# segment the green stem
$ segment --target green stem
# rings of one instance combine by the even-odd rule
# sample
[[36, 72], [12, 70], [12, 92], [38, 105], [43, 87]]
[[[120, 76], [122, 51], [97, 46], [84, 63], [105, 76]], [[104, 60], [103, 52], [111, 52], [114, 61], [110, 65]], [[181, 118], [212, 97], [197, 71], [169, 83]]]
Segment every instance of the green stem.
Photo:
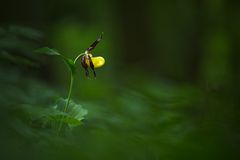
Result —
[[[70, 82], [69, 89], [68, 93], [67, 100], [66, 104], [65, 104], [63, 112], [66, 113], [69, 107], [69, 105], [71, 97], [72, 90], [74, 81], [74, 74], [75, 73], [71, 72]], [[64, 116], [63, 116], [60, 122], [59, 127], [57, 131], [58, 136], [59, 135], [62, 128], [63, 122], [63, 120]], [[78, 55], [74, 60], [74, 65], [75, 65], [77, 61], [82, 55], [86, 54], [87, 53], [82, 53]]]
[[83, 55], [87, 53], [82, 53], [78, 55], [74, 60], [74, 64], [76, 64], [77, 60]]
[[70, 100], [72, 91], [74, 79], [74, 76], [71, 72], [71, 76], [69, 90], [67, 100], [67, 102], [64, 108], [64, 112], [67, 112], [69, 105]]
[[[72, 89], [73, 88], [74, 76], [72, 72], [71, 73], [70, 84], [68, 93], [67, 100], [66, 104], [65, 104], [63, 112], [66, 113], [68, 109], [71, 97]], [[57, 133], [59, 135], [63, 124], [63, 120], [64, 116], [63, 116], [60, 122], [60, 123]]]

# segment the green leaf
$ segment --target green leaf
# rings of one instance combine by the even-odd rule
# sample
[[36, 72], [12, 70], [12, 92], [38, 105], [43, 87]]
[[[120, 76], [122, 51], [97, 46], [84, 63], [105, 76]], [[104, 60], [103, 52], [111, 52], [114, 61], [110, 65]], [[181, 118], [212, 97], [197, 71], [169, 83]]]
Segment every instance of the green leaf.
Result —
[[65, 63], [68, 67], [70, 71], [74, 74], [75, 74], [76, 68], [74, 63], [72, 59], [66, 58], [62, 56], [61, 56], [63, 59]]
[[[68, 111], [67, 112], [62, 114], [62, 116], [55, 115], [52, 118], [58, 119], [58, 120], [62, 120], [62, 122], [66, 124], [71, 128], [75, 127], [81, 124], [81, 122], [88, 113], [88, 111], [81, 106], [83, 105], [77, 104], [74, 101], [70, 100], [69, 105]], [[53, 108], [60, 111], [64, 111], [63, 110], [67, 101], [67, 99], [60, 98], [57, 103]], [[57, 117], [55, 116], [59, 116]], [[61, 118], [59, 119], [57, 118]]]
[[48, 55], [57, 56], [61, 57], [62, 59], [65, 63], [71, 72], [74, 74], [76, 69], [75, 65], [72, 59], [67, 58], [61, 54], [55, 49], [53, 49], [46, 47], [41, 47], [43, 48], [36, 49], [35, 52], [38, 53], [44, 54]]
[[58, 53], [59, 52], [55, 49], [53, 49], [46, 47], [41, 47], [43, 48], [36, 49], [35, 52], [43, 54], [51, 55], [55, 55], [59, 56], [62, 54]]
[[11, 25], [10, 27], [9, 25], [8, 32], [13, 34], [16, 35], [22, 36], [28, 38], [32, 40], [38, 40], [42, 38], [43, 37], [43, 33], [37, 30], [27, 27], [15, 25]]
[[26, 104], [21, 105], [21, 107], [30, 117], [30, 121], [31, 119], [32, 123], [37, 123], [35, 122], [39, 123], [34, 125], [41, 127], [52, 125], [53, 128], [57, 126], [59, 123], [63, 123], [65, 127], [67, 126], [71, 129], [80, 125], [81, 125], [82, 121], [88, 113], [89, 112], [80, 105], [81, 104], [76, 104], [75, 102], [71, 100], [69, 104], [69, 108], [67, 112], [63, 112], [63, 109], [67, 101], [67, 99], [60, 98], [57, 102], [57, 104], [51, 107], [46, 107], [48, 108], [42, 107], [38, 107]]
[[8, 61], [13, 62], [13, 63], [27, 66], [32, 67], [38, 67], [38, 65], [39, 64], [35, 63], [27, 58], [22, 56], [11, 54], [6, 51], [0, 51], [0, 58], [2, 58]]
[[37, 107], [30, 105], [26, 104], [22, 104], [24, 105], [21, 105], [21, 108], [25, 110], [25, 111], [31, 115], [31, 118], [32, 120], [41, 119], [45, 117], [46, 118], [52, 117], [51, 116], [64, 115], [64, 113], [60, 111], [55, 109], [52, 107], [47, 108], [41, 107]]

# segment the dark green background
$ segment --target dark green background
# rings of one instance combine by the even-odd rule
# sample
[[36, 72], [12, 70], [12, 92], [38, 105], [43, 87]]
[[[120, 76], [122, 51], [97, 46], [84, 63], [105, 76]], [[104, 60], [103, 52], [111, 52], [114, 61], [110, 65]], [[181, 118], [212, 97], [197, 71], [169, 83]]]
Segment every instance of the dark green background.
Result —
[[[0, 10], [0, 102], [1, 110], [0, 115], [1, 159], [138, 159], [167, 159], [237, 159], [240, 140], [239, 119], [240, 59], [239, 55], [240, 47], [239, 43], [240, 39], [240, 2], [228, 0], [187, 0], [183, 1], [163, 0], [134, 1], [118, 0], [114, 1], [106, 0], [83, 1], [77, 0], [18, 0], [1, 1]], [[63, 63], [57, 58], [41, 56], [31, 52], [37, 47], [48, 46], [57, 49], [67, 57], [73, 57], [82, 52], [99, 36], [104, 31], [104, 36], [102, 41], [92, 53], [97, 56], [103, 56], [106, 61], [105, 67], [97, 69], [97, 79], [89, 79], [85, 77], [83, 68], [79, 65], [73, 91], [73, 99], [88, 109], [89, 113], [81, 126], [60, 137], [56, 137], [45, 128], [33, 125], [21, 107], [22, 104], [29, 104], [35, 107], [52, 105], [59, 96], [66, 97], [69, 79], [69, 74]], [[38, 31], [18, 31], [17, 27], [27, 27]]]

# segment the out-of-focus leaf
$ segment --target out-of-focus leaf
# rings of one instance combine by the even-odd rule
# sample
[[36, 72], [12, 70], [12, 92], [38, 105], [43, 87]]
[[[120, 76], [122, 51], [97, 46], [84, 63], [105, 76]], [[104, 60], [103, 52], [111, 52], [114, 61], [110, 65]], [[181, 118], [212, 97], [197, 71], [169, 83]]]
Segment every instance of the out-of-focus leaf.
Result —
[[13, 26], [10, 26], [8, 30], [9, 30], [10, 33], [21, 36], [25, 37], [30, 39], [37, 40], [41, 38], [42, 38], [43, 34], [41, 32], [31, 28], [21, 26], [17, 26], [11, 25]]
[[35, 52], [43, 54], [51, 55], [55, 55], [60, 56], [61, 55], [56, 49], [52, 49], [48, 47], [41, 47], [43, 48], [36, 49]]
[[[63, 122], [65, 123], [71, 128], [75, 127], [81, 124], [81, 122], [87, 114], [89, 112], [80, 105], [81, 104], [76, 104], [74, 101], [70, 100], [68, 110], [66, 113], [66, 116], [63, 117]], [[67, 103], [67, 99], [61, 99], [63, 98], [59, 99], [57, 105], [56, 105], [53, 107], [57, 110], [63, 111], [64, 108], [66, 103]]]
[[72, 129], [73, 128], [80, 125], [85, 116], [87, 115], [88, 111], [81, 106], [80, 104], [76, 104], [74, 101], [70, 101], [69, 106], [69, 108], [67, 112], [63, 112], [63, 109], [67, 101], [67, 100], [62, 98], [58, 100], [57, 104], [52, 107], [45, 107], [35, 106], [27, 104], [21, 105], [21, 107], [25, 113], [27, 113], [31, 120], [33, 124], [34, 122], [38, 122], [38, 124], [34, 124], [32, 125], [43, 127], [48, 125], [49, 124], [51, 125], [53, 129], [57, 129], [55, 128], [61, 123], [65, 124], [65, 126], [67, 126]]
[[0, 28], [0, 51], [4, 51], [8, 52], [12, 56], [16, 56], [16, 58], [20, 57], [25, 59], [25, 58], [29, 60], [30, 61], [38, 61], [38, 60], [35, 54], [33, 54], [33, 49], [39, 46], [34, 40], [40, 38], [40, 36], [37, 36], [38, 31], [36, 31], [33, 29], [28, 28], [22, 29], [24, 28], [23, 26], [21, 30], [21, 27], [10, 27], [6, 29], [4, 28]]
[[52, 49], [48, 47], [41, 47], [43, 48], [36, 49], [35, 52], [38, 53], [44, 54], [48, 55], [57, 56], [61, 57], [62, 59], [65, 63], [69, 69], [72, 73], [75, 73], [76, 68], [72, 59], [67, 58], [61, 54], [55, 49]]
[[5, 30], [4, 29], [0, 27], [0, 35], [4, 35], [5, 34]]
[[31, 115], [32, 120], [34, 120], [39, 119], [44, 117], [48, 118], [52, 116], [57, 116], [64, 115], [63, 112], [60, 111], [55, 109], [52, 107], [45, 108], [43, 107], [38, 107], [40, 106], [34, 107], [35, 106], [25, 104], [25, 105], [20, 106], [25, 110], [25, 111]]
[[9, 53], [5, 51], [0, 51], [0, 58], [4, 58], [3, 59], [11, 62], [17, 64], [19, 64], [32, 67], [38, 67], [38, 65], [39, 64], [35, 63], [27, 58], [17, 55], [14, 55]]

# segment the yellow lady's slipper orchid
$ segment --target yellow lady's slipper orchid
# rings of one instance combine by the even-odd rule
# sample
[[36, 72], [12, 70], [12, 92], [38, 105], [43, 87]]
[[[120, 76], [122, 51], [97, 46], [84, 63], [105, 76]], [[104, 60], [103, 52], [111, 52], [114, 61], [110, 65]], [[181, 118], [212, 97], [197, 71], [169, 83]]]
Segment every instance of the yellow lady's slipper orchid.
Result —
[[91, 68], [93, 70], [94, 76], [95, 78], [96, 76], [96, 74], [95, 69], [98, 68], [102, 67], [105, 63], [105, 59], [103, 57], [99, 56], [97, 57], [93, 57], [92, 54], [87, 54], [89, 53], [85, 54], [82, 58], [82, 59], [81, 63], [83, 67], [85, 70], [86, 77], [87, 76], [89, 76], [88, 68]]
[[97, 57], [93, 57], [91, 53], [89, 52], [92, 51], [101, 40], [102, 38], [102, 36], [103, 32], [100, 37], [89, 46], [91, 47], [87, 48], [87, 49], [82, 57], [81, 63], [83, 67], [85, 70], [86, 77], [87, 76], [89, 76], [89, 73], [88, 68], [91, 68], [94, 74], [94, 77], [96, 77], [96, 75], [95, 68], [99, 68], [103, 66], [105, 64], [105, 60], [104, 58], [99, 56]]
[[[99, 56], [97, 57], [91, 57], [92, 62], [94, 66], [94, 68], [98, 68], [102, 67], [105, 63], [105, 59], [103, 57]], [[90, 63], [89, 59], [86, 59], [86, 63], [88, 66], [89, 67], [90, 67]]]

